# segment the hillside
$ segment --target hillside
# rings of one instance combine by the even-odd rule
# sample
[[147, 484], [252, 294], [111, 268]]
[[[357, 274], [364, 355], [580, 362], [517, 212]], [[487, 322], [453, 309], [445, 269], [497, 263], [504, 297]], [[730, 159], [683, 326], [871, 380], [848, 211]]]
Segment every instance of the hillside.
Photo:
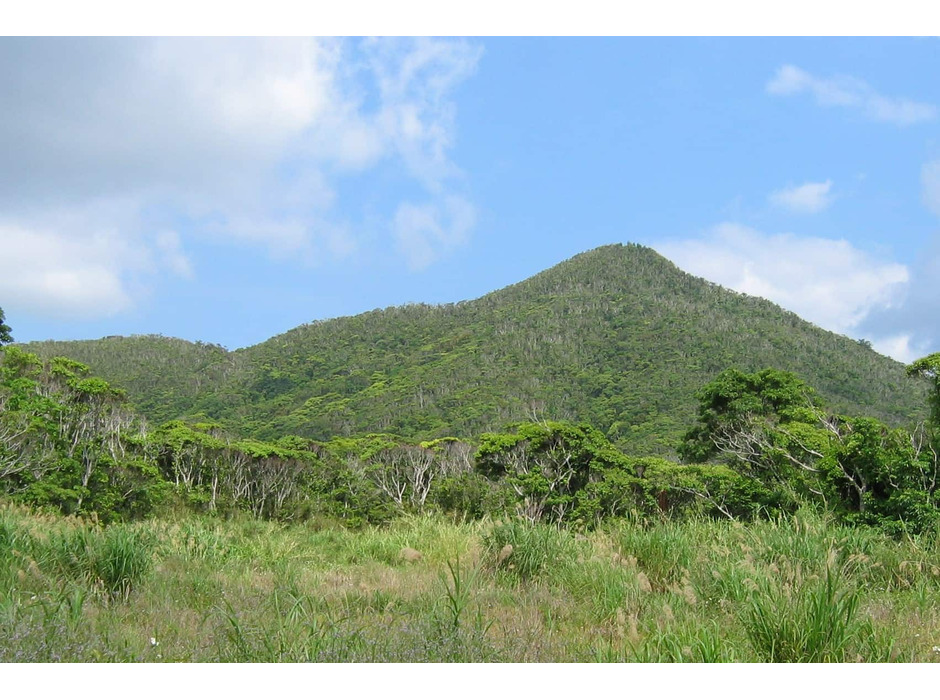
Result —
[[733, 366], [749, 372], [770, 366], [798, 373], [839, 411], [873, 415], [898, 424], [921, 414], [922, 391], [904, 377], [903, 366], [848, 338], [822, 330], [767, 301], [735, 293], [685, 273], [651, 249], [631, 244], [607, 246], [586, 252], [522, 282], [471, 301], [439, 306], [410, 305], [304, 325], [252, 347], [229, 353], [215, 346], [149, 336], [68, 343], [35, 343], [29, 348], [43, 355], [64, 354], [91, 365], [94, 372], [127, 389], [135, 405], [153, 421], [201, 413], [246, 433], [267, 439], [288, 433], [317, 438], [376, 431], [426, 438], [445, 434], [470, 435], [514, 421], [542, 417], [589, 421], [626, 449], [638, 452], [672, 453], [678, 437], [693, 421], [696, 390], [722, 370]]
[[197, 400], [208, 391], [215, 391], [234, 370], [236, 358], [220, 346], [204, 343], [197, 343], [156, 335], [126, 337], [112, 336], [96, 340], [70, 341], [45, 341], [29, 343], [24, 346], [42, 357], [66, 356], [88, 365], [98, 374], [114, 384], [127, 390], [134, 406], [152, 422], [160, 423], [192, 413]]

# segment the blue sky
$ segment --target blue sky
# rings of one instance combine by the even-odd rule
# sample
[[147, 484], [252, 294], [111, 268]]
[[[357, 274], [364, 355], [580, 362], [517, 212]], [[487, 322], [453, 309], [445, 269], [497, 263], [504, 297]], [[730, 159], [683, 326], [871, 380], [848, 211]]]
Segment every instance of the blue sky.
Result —
[[939, 41], [929, 39], [499, 39], [389, 40], [0, 39], [0, 250], [0, 303], [17, 340], [94, 338], [112, 334], [157, 333], [243, 348], [305, 322], [410, 302], [448, 302], [478, 297], [601, 244], [633, 241], [651, 246], [694, 274], [744, 292], [765, 296], [825, 328], [874, 342], [877, 349], [905, 361], [940, 349], [940, 140]]

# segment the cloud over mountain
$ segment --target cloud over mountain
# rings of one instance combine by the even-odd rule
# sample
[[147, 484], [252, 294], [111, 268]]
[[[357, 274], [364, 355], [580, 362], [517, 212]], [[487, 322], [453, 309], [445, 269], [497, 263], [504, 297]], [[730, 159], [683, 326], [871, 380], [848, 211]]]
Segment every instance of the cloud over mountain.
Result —
[[[456, 165], [448, 157], [454, 139], [455, 111], [450, 92], [474, 71], [482, 50], [468, 42], [435, 40], [161, 39], [17, 39], [0, 42], [0, 92], [6, 96], [0, 128], [0, 238], [8, 258], [19, 262], [18, 274], [2, 277], [0, 296], [26, 308], [56, 314], [109, 315], [131, 307], [143, 287], [164, 272], [185, 277], [197, 270], [187, 252], [194, 238], [241, 242], [303, 265], [352, 254], [359, 235], [337, 206], [340, 185], [387, 161], [400, 164], [395, 170], [412, 193], [422, 193], [430, 207], [447, 207], [451, 197], [463, 198]], [[425, 237], [423, 257], [429, 262], [461, 241], [469, 231], [457, 236]], [[395, 206], [384, 213], [391, 228]]]

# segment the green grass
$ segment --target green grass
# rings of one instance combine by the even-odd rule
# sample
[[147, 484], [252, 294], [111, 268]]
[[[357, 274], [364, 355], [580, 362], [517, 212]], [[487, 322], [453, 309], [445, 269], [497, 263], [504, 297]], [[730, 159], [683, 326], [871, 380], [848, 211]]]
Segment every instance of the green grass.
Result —
[[[863, 630], [858, 616], [859, 592], [848, 589], [839, 573], [828, 566], [823, 576], [803, 582], [794, 590], [790, 586], [767, 583], [751, 598], [744, 612], [744, 624], [750, 640], [761, 660], [769, 662], [844, 662]], [[891, 649], [887, 649], [881, 656], [888, 656]]]
[[[193, 516], [103, 527], [78, 520], [0, 507], [0, 661], [341, 662], [495, 662], [598, 661], [605, 662], [940, 661], [940, 556], [937, 535], [895, 541], [873, 530], [841, 528], [811, 514], [749, 525], [707, 521], [653, 524], [625, 523], [585, 534], [516, 522], [459, 524], [430, 516], [400, 519], [386, 527], [354, 531], [268, 523], [243, 517], [227, 520]], [[414, 561], [401, 557], [406, 546], [421, 553]]]
[[521, 581], [529, 581], [544, 575], [551, 575], [577, 558], [579, 546], [572, 532], [551, 525], [533, 524], [516, 520], [497, 524], [483, 535], [482, 542], [488, 563], [495, 570], [504, 572]]

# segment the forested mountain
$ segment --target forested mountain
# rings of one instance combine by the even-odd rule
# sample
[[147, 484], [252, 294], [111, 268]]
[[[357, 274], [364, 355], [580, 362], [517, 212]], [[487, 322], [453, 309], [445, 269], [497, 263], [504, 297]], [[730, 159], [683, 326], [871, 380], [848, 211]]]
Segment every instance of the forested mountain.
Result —
[[127, 391], [135, 407], [152, 422], [160, 423], [193, 413], [196, 402], [204, 393], [216, 391], [234, 370], [237, 357], [221, 346], [155, 335], [129, 337], [111, 336], [97, 340], [67, 341], [44, 341], [25, 344], [25, 348], [45, 358], [60, 356], [68, 357], [93, 367], [95, 373]]
[[633, 452], [674, 453], [680, 436], [694, 420], [696, 391], [726, 367], [748, 371], [771, 367], [795, 372], [819, 391], [835, 410], [875, 416], [896, 424], [924, 416], [923, 389], [905, 377], [903, 366], [846, 337], [827, 332], [765, 300], [739, 294], [684, 273], [651, 249], [631, 244], [607, 246], [583, 253], [527, 280], [472, 301], [437, 306], [409, 305], [303, 325], [255, 346], [229, 353], [217, 346], [152, 336], [60, 343], [31, 343], [28, 349], [44, 356], [65, 355], [90, 365], [93, 372], [126, 389], [134, 405], [153, 421], [201, 414], [244, 434], [270, 439], [289, 434], [318, 438], [385, 431], [409, 437], [470, 436], [519, 420], [546, 418], [585, 421], [598, 427], [623, 448]]

